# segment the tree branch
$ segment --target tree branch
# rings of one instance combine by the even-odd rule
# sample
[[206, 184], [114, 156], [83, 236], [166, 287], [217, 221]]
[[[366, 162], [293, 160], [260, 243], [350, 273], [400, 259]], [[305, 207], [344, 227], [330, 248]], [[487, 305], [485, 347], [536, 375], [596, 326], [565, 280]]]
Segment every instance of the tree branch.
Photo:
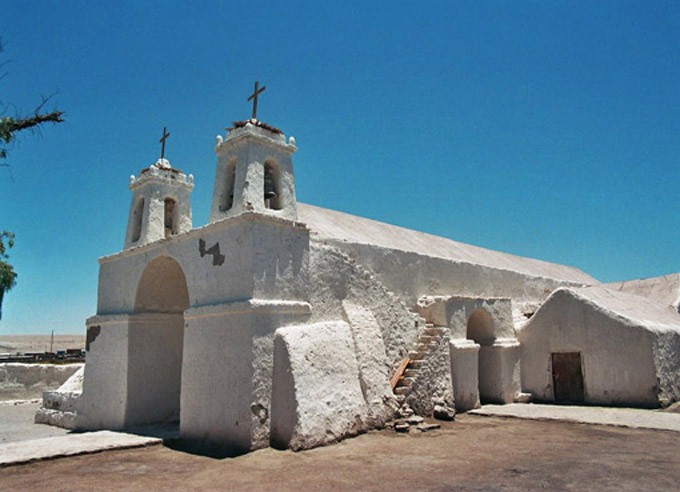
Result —
[[59, 123], [65, 121], [62, 119], [63, 111], [54, 111], [46, 114], [34, 114], [33, 116], [16, 120], [11, 120], [8, 124], [9, 133], [12, 133], [26, 129], [48, 122]]

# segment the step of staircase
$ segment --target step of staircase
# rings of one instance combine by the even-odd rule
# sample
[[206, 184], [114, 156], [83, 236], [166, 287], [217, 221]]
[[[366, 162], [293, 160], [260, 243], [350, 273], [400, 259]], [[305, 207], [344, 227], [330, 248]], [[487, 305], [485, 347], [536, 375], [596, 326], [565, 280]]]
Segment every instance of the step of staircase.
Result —
[[417, 351], [409, 351], [408, 354], [409, 359], [412, 361], [422, 360], [424, 358], [425, 354], [421, 352]]
[[426, 328], [425, 327], [424, 333], [425, 335], [432, 336], [436, 336], [440, 337], [445, 333], [446, 329], [447, 328], [443, 327], [430, 326]]
[[410, 394], [412, 387], [418, 376], [419, 371], [424, 366], [426, 358], [430, 356], [441, 344], [447, 329], [446, 327], [440, 327], [427, 323], [417, 340], [414, 349], [408, 352], [408, 365], [402, 367], [403, 373], [396, 383], [394, 390], [394, 394], [402, 398], [406, 398]]
[[411, 387], [415, 380], [415, 378], [413, 377], [402, 377], [397, 384], [397, 387]]

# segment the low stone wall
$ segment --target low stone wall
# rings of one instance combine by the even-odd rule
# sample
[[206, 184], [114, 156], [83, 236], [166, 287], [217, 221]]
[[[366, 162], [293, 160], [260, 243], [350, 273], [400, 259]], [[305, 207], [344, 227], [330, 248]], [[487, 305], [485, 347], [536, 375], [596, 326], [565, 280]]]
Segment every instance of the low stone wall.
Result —
[[82, 363], [58, 365], [56, 364], [0, 363], [0, 401], [13, 400], [24, 400], [41, 398], [44, 391], [55, 389], [59, 388], [68, 378], [84, 365]]

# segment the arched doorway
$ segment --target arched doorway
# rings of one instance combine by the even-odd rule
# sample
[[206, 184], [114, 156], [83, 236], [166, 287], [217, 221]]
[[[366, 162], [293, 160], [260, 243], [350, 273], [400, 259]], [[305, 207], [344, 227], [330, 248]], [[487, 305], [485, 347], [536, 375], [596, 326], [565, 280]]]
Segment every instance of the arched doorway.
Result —
[[495, 402], [497, 390], [498, 378], [498, 370], [492, 364], [489, 356], [492, 347], [496, 338], [494, 321], [489, 312], [482, 308], [477, 308], [470, 315], [467, 322], [467, 328], [466, 337], [479, 345], [478, 369], [479, 398], [482, 403]]
[[189, 296], [185, 275], [179, 263], [171, 257], [161, 256], [153, 260], [145, 267], [138, 284], [135, 299], [134, 313], [130, 317], [130, 326], [128, 340], [128, 353], [126, 426], [177, 421], [179, 419], [182, 360], [184, 333], [184, 312], [189, 306]]

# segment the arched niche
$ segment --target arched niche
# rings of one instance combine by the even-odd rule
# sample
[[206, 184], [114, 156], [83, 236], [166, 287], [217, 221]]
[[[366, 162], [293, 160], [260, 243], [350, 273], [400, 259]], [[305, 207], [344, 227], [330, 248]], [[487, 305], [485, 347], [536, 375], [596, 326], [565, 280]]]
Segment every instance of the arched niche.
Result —
[[134, 312], [139, 313], [182, 313], [189, 305], [189, 294], [184, 272], [175, 259], [165, 256], [161, 256], [151, 261], [146, 267], [140, 279], [136, 292]]
[[466, 338], [470, 339], [481, 345], [488, 345], [492, 344], [496, 337], [493, 319], [491, 315], [483, 308], [478, 308], [472, 312], [468, 319], [467, 326], [467, 331]]

